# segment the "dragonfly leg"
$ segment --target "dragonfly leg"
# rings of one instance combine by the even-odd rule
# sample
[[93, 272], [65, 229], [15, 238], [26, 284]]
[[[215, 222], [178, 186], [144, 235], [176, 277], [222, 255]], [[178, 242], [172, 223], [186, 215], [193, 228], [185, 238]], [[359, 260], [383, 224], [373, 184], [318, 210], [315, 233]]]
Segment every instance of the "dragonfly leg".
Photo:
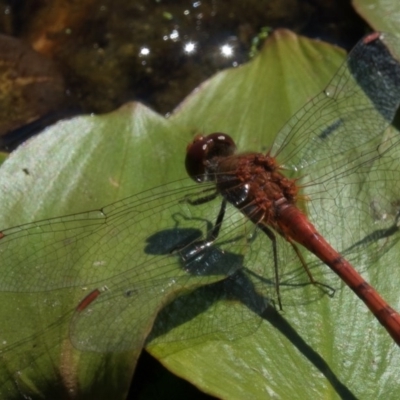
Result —
[[279, 308], [281, 310], [283, 310], [281, 299], [280, 290], [280, 282], [278, 264], [277, 247], [275, 234], [266, 226], [260, 223], [259, 228], [268, 236], [272, 243], [273, 255], [274, 268], [275, 282], [275, 288], [277, 296]]
[[218, 238], [220, 230], [225, 214], [227, 202], [224, 198], [221, 203], [221, 206], [215, 223], [212, 228], [207, 233], [207, 238], [204, 240], [198, 242], [197, 245], [199, 246], [199, 250], [203, 249], [204, 247], [208, 247], [212, 245], [214, 241]]
[[[216, 221], [212, 228], [207, 231], [207, 237], [203, 240], [196, 241], [188, 245], [184, 245], [172, 250], [171, 254], [176, 251], [180, 252], [183, 259], [186, 260], [195, 256], [206, 248], [211, 246], [218, 237], [222, 224], [225, 214], [227, 202], [225, 199], [222, 199], [221, 205]], [[205, 198], [200, 199], [205, 202], [211, 200], [215, 197], [209, 196], [212, 199], [204, 201]], [[203, 204], [197, 202], [195, 203], [189, 203], [194, 205]], [[185, 250], [183, 255], [182, 250]]]
[[291, 240], [287, 238], [287, 239], [291, 245], [299, 259], [304, 269], [308, 276], [310, 283], [329, 289], [328, 295], [332, 298], [335, 292], [335, 289], [328, 285], [323, 283], [316, 280], [315, 280], [310, 271], [305, 260], [296, 244], [291, 241]]
[[208, 234], [207, 242], [211, 243], [215, 241], [218, 237], [222, 224], [225, 214], [227, 202], [224, 198], [221, 203], [221, 206], [215, 223], [212, 229]]
[[[182, 202], [186, 202], [191, 205], [199, 205], [204, 204], [213, 200], [218, 197], [218, 195], [219, 193], [213, 189], [212, 188], [213, 193], [209, 194], [202, 197], [199, 197], [195, 199], [191, 199], [190, 196], [186, 196], [180, 201]], [[208, 189], [204, 191], [210, 191], [210, 189]]]

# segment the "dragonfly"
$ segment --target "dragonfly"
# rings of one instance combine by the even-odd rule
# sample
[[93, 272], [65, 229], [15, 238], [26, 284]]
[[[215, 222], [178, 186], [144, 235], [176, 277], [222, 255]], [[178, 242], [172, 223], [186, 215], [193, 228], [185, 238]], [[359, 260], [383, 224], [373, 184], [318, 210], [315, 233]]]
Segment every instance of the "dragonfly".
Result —
[[[371, 285], [367, 283], [351, 264], [327, 242], [297, 205], [299, 195], [298, 178], [288, 179], [282, 172], [283, 168], [276, 159], [299, 128], [304, 129], [304, 114], [307, 114], [306, 125], [310, 120], [306, 110], [301, 110], [299, 118], [295, 117], [293, 125], [289, 123], [289, 134], [279, 146], [266, 154], [258, 153], [235, 154], [236, 146], [232, 138], [224, 133], [214, 133], [207, 136], [200, 135], [187, 147], [186, 168], [189, 175], [199, 183], [213, 181], [215, 186], [208, 195], [191, 203], [195, 205], [209, 202], [219, 196], [223, 198], [221, 208], [213, 231], [210, 238], [211, 243], [217, 238], [224, 216], [227, 203], [232, 204], [260, 228], [271, 240], [273, 248], [273, 262], [277, 270], [278, 261], [275, 232], [284, 237], [292, 246], [313, 284], [317, 283], [313, 278], [295, 243], [299, 243], [325, 263], [343, 280], [366, 305], [398, 345], [400, 345], [400, 314], [391, 307], [387, 303]], [[372, 81], [370, 74], [367, 79], [362, 68], [358, 73], [371, 97], [372, 103], [386, 119], [392, 120], [400, 103], [400, 91], [394, 89], [400, 82], [400, 64], [393, 59], [391, 63], [386, 63], [381, 53], [376, 51], [380, 44], [381, 34], [375, 33], [366, 37], [352, 53], [351, 61], [358, 59], [358, 50], [363, 56], [369, 52], [368, 66], [373, 65], [380, 79]], [[362, 124], [355, 126], [347, 122], [349, 117], [345, 113], [337, 114], [340, 104], [334, 109], [330, 107], [324, 109], [324, 102], [318, 97], [312, 107], [313, 117], [328, 120], [326, 128], [313, 139], [321, 141], [321, 146], [331, 147], [337, 136], [344, 140], [340, 132], [348, 131], [349, 138], [367, 133], [368, 127]], [[349, 159], [343, 164], [343, 157], [335, 169], [324, 173], [325, 184], [332, 180], [334, 185], [338, 177], [360, 170], [372, 159], [382, 158], [385, 151], [381, 149], [381, 154], [366, 150], [366, 154], [354, 154], [350, 161], [354, 164], [349, 172]], [[343, 91], [338, 93], [335, 79], [325, 91], [325, 101], [333, 97], [338, 104], [348, 94]], [[303, 148], [301, 165], [319, 162], [315, 156], [308, 152], [307, 143]], [[376, 96], [376, 83], [389, 89], [388, 96]], [[363, 102], [348, 110], [357, 114], [361, 107], [365, 110]], [[386, 143], [389, 149], [397, 143], [397, 138]], [[369, 122], [376, 124], [375, 113], [371, 110], [374, 119], [367, 118]], [[208, 241], [198, 249], [210, 245]], [[275, 280], [279, 294], [279, 280]], [[397, 219], [400, 214], [400, 209], [395, 219], [397, 228]], [[337, 149], [332, 148], [333, 152], [337, 153]], [[345, 75], [340, 79], [348, 79]]]
[[[313, 279], [297, 243], [315, 254], [335, 271], [368, 306], [397, 344], [400, 344], [399, 315], [361, 277], [345, 258], [347, 252], [351, 258], [361, 248], [374, 245], [381, 239], [396, 233], [398, 215], [396, 181], [400, 148], [398, 136], [383, 133], [393, 119], [400, 103], [400, 65], [389, 48], [398, 42], [389, 34], [373, 33], [359, 42], [323, 92], [308, 103], [288, 121], [267, 153], [246, 153], [242, 156], [233, 155], [234, 143], [228, 135], [220, 133], [196, 138], [188, 147], [186, 166], [190, 178], [151, 189], [97, 210], [35, 222], [3, 230], [0, 234], [0, 255], [3, 267], [0, 292], [35, 294], [45, 292], [52, 300], [48, 304], [70, 324], [70, 339], [74, 347], [84, 351], [113, 352], [142, 347], [153, 326], [159, 313], [176, 299], [200, 288], [235, 279], [240, 271], [257, 256], [251, 248], [262, 240], [269, 249], [270, 258], [263, 261], [272, 267], [273, 287], [281, 303], [281, 267], [288, 258], [296, 257], [308, 276]], [[354, 221], [346, 201], [357, 197], [356, 207], [366, 206], [370, 211], [369, 230], [363, 228], [354, 241], [338, 251], [326, 242], [318, 230], [318, 220], [305, 223], [307, 212], [322, 216], [325, 222], [334, 223], [338, 217], [348, 231]], [[66, 313], [64, 304], [58, 309], [58, 290], [76, 299], [75, 306]], [[156, 226], [170, 220], [171, 228], [149, 238], [147, 226]], [[268, 186], [263, 179], [279, 190], [271, 194], [268, 206], [260, 203], [266, 196], [261, 187]], [[381, 199], [362, 185], [372, 181], [386, 195]], [[287, 257], [282, 249], [287, 243], [294, 251]], [[330, 202], [335, 209], [323, 209], [322, 200]], [[385, 220], [385, 228], [375, 229], [376, 223]], [[222, 206], [214, 204], [222, 197]], [[253, 189], [253, 182], [257, 182], [259, 189]], [[193, 179], [202, 184], [195, 185]], [[339, 237], [336, 244], [342, 244]]]

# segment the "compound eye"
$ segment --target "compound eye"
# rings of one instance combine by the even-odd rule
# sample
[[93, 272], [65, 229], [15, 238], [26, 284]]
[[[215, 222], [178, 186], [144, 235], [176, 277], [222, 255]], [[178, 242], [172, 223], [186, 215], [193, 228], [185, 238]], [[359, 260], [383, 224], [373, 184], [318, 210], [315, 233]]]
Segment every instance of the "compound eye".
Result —
[[236, 146], [233, 140], [230, 136], [223, 133], [213, 133], [206, 136], [200, 135], [195, 137], [193, 141], [187, 147], [185, 163], [187, 174], [193, 179], [198, 182], [202, 182], [208, 179], [205, 162], [215, 157], [224, 157], [233, 155], [236, 150]]

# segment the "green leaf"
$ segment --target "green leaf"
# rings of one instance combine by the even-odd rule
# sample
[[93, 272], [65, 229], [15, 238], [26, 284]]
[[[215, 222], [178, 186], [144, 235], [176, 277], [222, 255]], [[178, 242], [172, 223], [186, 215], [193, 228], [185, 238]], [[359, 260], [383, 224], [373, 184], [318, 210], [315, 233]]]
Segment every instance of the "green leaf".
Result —
[[395, 0], [353, 0], [353, 6], [358, 13], [368, 22], [371, 27], [376, 30], [389, 32], [398, 33], [398, 22], [400, 18], [399, 2]]
[[[2, 268], [0, 320], [4, 328], [0, 334], [1, 351], [0, 392], [3, 397], [26, 395], [53, 398], [73, 393], [79, 398], [124, 398], [138, 354], [157, 314], [163, 307], [147, 345], [148, 350], [173, 372], [219, 398], [309, 398], [312, 392], [318, 397], [387, 397], [396, 392], [396, 377], [400, 362], [398, 349], [359, 299], [326, 267], [303, 252], [315, 278], [336, 288], [333, 299], [311, 285], [285, 239], [278, 239], [281, 273], [281, 293], [284, 309], [281, 314], [266, 304], [266, 299], [275, 297], [270, 241], [230, 208], [215, 248], [205, 254], [211, 260], [218, 258], [219, 271], [204, 269], [209, 259], [182, 261], [179, 246], [199, 237], [215, 220], [219, 206], [217, 201], [195, 207], [178, 202], [188, 185], [193, 196], [200, 190], [185, 175], [183, 163], [185, 146], [195, 132], [228, 132], [241, 150], [268, 151], [280, 127], [302, 105], [326, 85], [343, 60], [343, 52], [326, 44], [298, 37], [286, 31], [276, 31], [267, 41], [260, 55], [247, 65], [217, 74], [186, 99], [168, 120], [140, 105], [130, 104], [111, 114], [93, 117], [80, 117], [57, 124], [12, 154], [0, 169], [1, 225], [5, 228], [40, 219], [92, 210], [88, 213], [29, 225], [29, 236], [20, 234], [28, 228], [5, 230], [0, 249]], [[399, 247], [395, 235], [376, 242], [377, 246], [348, 247], [366, 234], [364, 224], [359, 232], [350, 229], [357, 217], [365, 216], [365, 210], [351, 209], [353, 191], [345, 195], [347, 214], [338, 213], [337, 227], [329, 225], [335, 212], [316, 218], [315, 214], [325, 203], [302, 202], [325, 236], [361, 265], [360, 269], [396, 309], [400, 309], [398, 290], [400, 274], [395, 268]], [[362, 204], [373, 198], [380, 171], [379, 165], [361, 173], [373, 183], [360, 189]], [[77, 306], [90, 292], [99, 297], [76, 313]], [[230, 226], [238, 227], [244, 235], [227, 233]], [[204, 268], [188, 276], [184, 268]], [[130, 199], [100, 208], [132, 194]], [[378, 202], [378, 215], [388, 206]], [[396, 133], [388, 132], [388, 140], [396, 141]], [[396, 171], [392, 170], [389, 183], [395, 182]], [[377, 218], [377, 230], [384, 224]], [[317, 200], [325, 198], [314, 191]], [[335, 200], [331, 189], [328, 200]]]

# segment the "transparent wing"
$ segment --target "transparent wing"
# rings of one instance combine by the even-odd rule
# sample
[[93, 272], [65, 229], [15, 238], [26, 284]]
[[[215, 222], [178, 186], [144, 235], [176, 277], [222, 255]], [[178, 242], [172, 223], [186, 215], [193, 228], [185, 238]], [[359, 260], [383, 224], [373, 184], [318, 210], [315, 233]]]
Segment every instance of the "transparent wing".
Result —
[[303, 188], [300, 202], [321, 234], [329, 238], [333, 246], [359, 265], [366, 265], [397, 242], [395, 227], [398, 219], [400, 184], [400, 138], [394, 130], [384, 131], [393, 120], [400, 103], [400, 46], [398, 38], [386, 33], [376, 33], [362, 39], [351, 52], [347, 59], [324, 90], [293, 116], [278, 135], [272, 151], [289, 174], [299, 179], [299, 186]]
[[[260, 322], [260, 316], [270, 300], [276, 296], [272, 251], [272, 246], [263, 234], [256, 232], [255, 227], [233, 207], [228, 207], [219, 236], [213, 245], [196, 252], [194, 256], [186, 257], [198, 245], [200, 239], [205, 239], [213, 226], [212, 215], [216, 215], [220, 203], [217, 199], [213, 208], [208, 203], [201, 206], [184, 206], [197, 214], [182, 212], [182, 206], [174, 216], [171, 212], [175, 207], [168, 208], [179, 228], [159, 230], [137, 249], [139, 259], [145, 244], [145, 252], [153, 257], [141, 264], [132, 261], [128, 270], [104, 280], [104, 289], [98, 282], [95, 291], [98, 287], [94, 300], [77, 309], [71, 323], [71, 339], [76, 348], [94, 351], [119, 351], [140, 346], [149, 333], [158, 314], [156, 328], [151, 337], [163, 342], [163, 334], [174, 330], [175, 334], [168, 336], [168, 342], [177, 337], [181, 340], [202, 340], [206, 338], [237, 337], [254, 331]], [[286, 266], [287, 274], [295, 255], [283, 238], [279, 238], [280, 265]], [[180, 237], [184, 233], [190, 243], [173, 255], [165, 255], [165, 248], [169, 253], [171, 245], [165, 245], [165, 238]], [[206, 320], [193, 326], [187, 323], [207, 309], [216, 312], [207, 314]], [[174, 244], [183, 242], [180, 238], [172, 240]], [[246, 274], [246, 266], [251, 269], [251, 274]], [[194, 226], [198, 226], [198, 232], [194, 232]]]
[[[62, 290], [72, 294], [64, 300], [71, 306], [71, 301], [75, 296], [77, 305], [70, 327], [70, 336], [74, 345], [79, 349], [95, 351], [120, 351], [140, 346], [149, 333], [159, 311], [180, 296], [186, 296], [199, 288], [225, 279], [234, 275], [248, 263], [259, 276], [269, 275], [271, 285], [264, 285], [263, 296], [269, 293], [274, 296], [274, 279], [271, 247], [262, 235], [255, 235], [255, 227], [233, 207], [228, 207], [220, 234], [213, 246], [191, 253], [191, 249], [208, 237], [219, 211], [220, 203], [218, 199], [200, 206], [192, 206], [185, 202], [186, 197], [201, 197], [209, 187], [199, 186], [187, 179], [144, 192], [98, 210], [36, 222], [2, 231], [0, 242], [0, 253], [2, 264], [1, 292], [15, 292], [31, 294], [45, 292], [57, 303], [61, 301], [57, 291]], [[233, 310], [215, 325], [205, 324], [202, 334], [209, 334], [218, 330], [228, 332], [231, 326], [241, 324], [249, 329], [249, 319], [255, 323], [254, 315], [249, 307], [248, 312], [239, 316]], [[231, 286], [222, 285], [213, 289], [212, 298], [221, 300], [219, 308], [224, 307], [221, 302], [229, 297], [236, 280], [231, 278]], [[282, 260], [294, 258], [285, 246], [280, 246]], [[242, 301], [249, 304], [261, 303], [255, 298], [251, 300], [251, 291], [247, 288], [248, 296]], [[202, 335], [198, 331], [187, 334], [194, 336]], [[66, 309], [59, 306], [61, 317]], [[198, 295], [193, 296], [200, 301]]]
[[[400, 45], [398, 39], [386, 33], [377, 33], [366, 37], [357, 44], [325, 89], [308, 103], [291, 118], [278, 135], [271, 152], [285, 168], [297, 171], [313, 166], [314, 178], [326, 180], [333, 175], [337, 175], [354, 163], [359, 164], [366, 160], [370, 160], [382, 138], [381, 134], [391, 123], [400, 103], [400, 65], [396, 58], [400, 55]], [[333, 163], [335, 168], [325, 169]]]
[[[23, 292], [32, 292], [95, 284], [129, 270], [140, 280], [141, 274], [146, 275], [157, 272], [146, 271], [144, 267], [150, 256], [144, 251], [147, 237], [158, 229], [173, 225], [171, 218], [175, 207], [179, 207], [179, 194], [186, 189], [172, 184], [157, 193], [150, 191], [144, 192], [137, 196], [133, 196], [98, 210], [36, 222], [5, 230], [1, 233], [0, 246], [0, 253], [2, 260], [2, 272], [3, 278], [0, 283], [0, 291]], [[169, 246], [173, 247], [172, 238], [165, 238], [164, 244], [167, 253]], [[133, 259], [137, 267], [132, 268]], [[138, 254], [140, 248], [143, 254]]]

